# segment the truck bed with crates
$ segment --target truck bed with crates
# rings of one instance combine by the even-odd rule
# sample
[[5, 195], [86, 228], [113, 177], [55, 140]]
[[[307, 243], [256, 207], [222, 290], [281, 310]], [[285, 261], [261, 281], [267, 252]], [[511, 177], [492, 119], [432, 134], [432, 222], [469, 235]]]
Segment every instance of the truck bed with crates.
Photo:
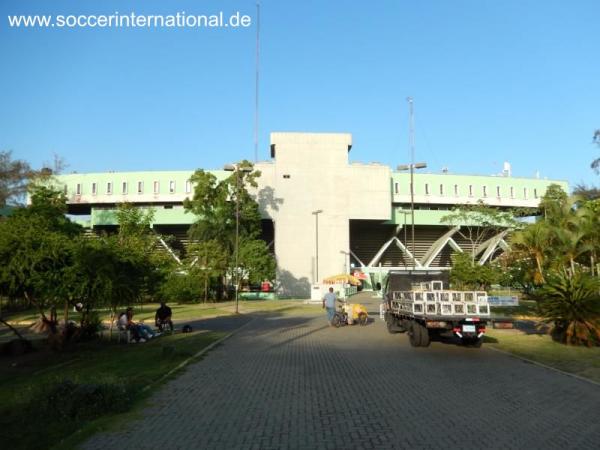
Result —
[[[487, 293], [483, 291], [462, 291], [446, 289], [447, 285], [443, 280], [434, 280], [420, 281], [418, 275], [412, 274], [390, 272], [384, 292], [384, 316], [389, 333], [407, 332], [411, 345], [417, 347], [430, 345], [431, 337], [450, 331], [461, 340], [463, 344], [479, 347], [482, 342], [487, 321], [490, 316], [490, 307], [488, 301]], [[410, 276], [408, 285], [406, 276]]]

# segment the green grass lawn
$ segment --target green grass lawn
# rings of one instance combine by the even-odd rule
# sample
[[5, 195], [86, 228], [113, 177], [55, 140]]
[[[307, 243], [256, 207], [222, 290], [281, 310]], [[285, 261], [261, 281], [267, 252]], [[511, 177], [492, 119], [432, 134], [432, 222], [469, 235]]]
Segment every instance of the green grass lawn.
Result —
[[550, 335], [544, 334], [526, 334], [516, 330], [499, 330], [490, 328], [487, 332], [486, 345], [497, 348], [540, 363], [599, 382], [600, 382], [600, 347], [589, 348], [569, 346], [553, 341]]
[[[154, 384], [160, 385], [165, 375], [184, 361], [224, 335], [223, 333], [197, 331], [189, 334], [165, 335], [142, 344], [119, 345], [106, 339], [87, 343], [76, 344], [60, 352], [52, 352], [42, 336], [34, 341], [35, 352], [18, 357], [2, 357], [0, 367], [0, 436], [14, 448], [48, 448], [55, 445], [71, 448], [101, 427], [110, 426], [127, 419], [143, 402], [146, 395], [144, 388]], [[129, 412], [109, 410], [99, 417], [66, 419], [54, 413], [54, 407], [48, 404], [48, 392], [64, 384], [66, 379], [78, 385], [100, 385], [125, 392], [131, 399]], [[293, 300], [250, 300], [239, 302], [239, 311], [246, 314], [259, 313], [303, 314], [319, 310], [316, 306]], [[174, 319], [184, 321], [234, 314], [235, 308], [234, 302], [171, 305]], [[145, 304], [136, 306], [134, 319], [152, 322], [158, 304]], [[35, 321], [39, 314], [33, 310], [13, 314], [7, 318], [11, 323], [24, 325]], [[12, 339], [10, 331], [3, 328], [1, 332], [5, 340]], [[101, 311], [102, 317], [108, 322], [109, 311]], [[78, 313], [71, 313], [70, 319], [79, 319]]]
[[[192, 304], [173, 304], [169, 305], [173, 312], [173, 318], [179, 320], [188, 320], [209, 315], [223, 315], [232, 313], [233, 302], [224, 302], [220, 303]], [[4, 315], [5, 319], [12, 325], [27, 325], [31, 324], [40, 317], [39, 311], [32, 309], [24, 311]], [[159, 305], [154, 303], [148, 303], [134, 306], [134, 317], [136, 321], [153, 321], [155, 312]], [[98, 309], [99, 315], [103, 322], [110, 323], [111, 313], [108, 309]], [[70, 310], [69, 313], [69, 319], [78, 322], [81, 316], [80, 313]], [[59, 319], [62, 319], [63, 313], [62, 309], [57, 311]], [[45, 314], [49, 317], [50, 312], [46, 310]], [[118, 309], [124, 311], [125, 307]]]
[[158, 382], [170, 371], [208, 345], [222, 337], [224, 333], [199, 332], [161, 336], [144, 344], [124, 345], [103, 341], [84, 343], [58, 353], [41, 346], [36, 352], [17, 358], [2, 358], [4, 363], [0, 369], [0, 436], [9, 439], [13, 448], [49, 448], [90, 421], [59, 419], [51, 414], [42, 414], [47, 411], [43, 406], [39, 407], [41, 415], [36, 415], [36, 409], [46, 400], [45, 395], [57, 385], [67, 380], [80, 384], [88, 384], [117, 386], [125, 390], [133, 406], [143, 398], [143, 388]]
[[[486, 336], [486, 344], [504, 351], [595, 381], [600, 383], [600, 347], [589, 348], [569, 346], [553, 341], [549, 334], [530, 334], [514, 329], [502, 330], [489, 327]], [[542, 320], [535, 301], [521, 299], [517, 307], [491, 307], [492, 318], [507, 318], [515, 320], [532, 321], [531, 329], [535, 331], [535, 324]]]
[[[174, 320], [192, 320], [204, 317], [232, 314], [235, 308], [235, 301], [226, 302], [187, 304], [167, 304], [172, 308]], [[291, 307], [308, 308], [314, 305], [304, 305], [303, 300], [239, 300], [239, 312], [270, 311], [287, 309]], [[28, 310], [12, 313], [6, 313], [3, 317], [12, 325], [29, 325], [35, 322], [40, 316], [39, 312], [33, 308]], [[134, 305], [134, 320], [139, 321], [150, 322], [154, 320], [155, 311], [159, 307], [159, 303], [145, 303], [140, 305]], [[111, 313], [107, 308], [97, 310], [103, 322], [109, 324], [111, 319]], [[77, 322], [81, 319], [80, 313], [70, 310], [69, 319]], [[63, 310], [57, 310], [59, 320], [62, 319]], [[50, 312], [46, 310], [45, 315], [49, 316]], [[118, 309], [124, 311], [125, 307]]]

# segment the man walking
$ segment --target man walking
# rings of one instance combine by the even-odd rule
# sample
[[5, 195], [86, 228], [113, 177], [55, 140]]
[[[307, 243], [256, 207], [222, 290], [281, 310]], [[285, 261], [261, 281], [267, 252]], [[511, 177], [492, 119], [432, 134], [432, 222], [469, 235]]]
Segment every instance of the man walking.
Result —
[[323, 308], [325, 308], [327, 312], [327, 318], [331, 326], [333, 318], [335, 314], [335, 303], [337, 299], [334, 291], [333, 287], [329, 287], [329, 291], [323, 298]]

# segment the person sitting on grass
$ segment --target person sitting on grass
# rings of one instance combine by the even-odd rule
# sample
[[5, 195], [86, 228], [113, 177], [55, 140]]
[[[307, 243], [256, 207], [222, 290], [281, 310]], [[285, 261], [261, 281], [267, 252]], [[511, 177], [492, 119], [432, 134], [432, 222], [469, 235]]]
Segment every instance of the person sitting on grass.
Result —
[[155, 316], [155, 323], [157, 328], [162, 332], [165, 325], [169, 325], [170, 331], [173, 332], [173, 323], [171, 319], [172, 315], [172, 311], [170, 307], [168, 307], [164, 301], [160, 303], [161, 307], [157, 309]]
[[128, 330], [130, 330], [135, 341], [139, 342], [143, 342], [159, 335], [153, 331], [151, 327], [142, 323], [137, 323], [133, 321], [133, 308], [128, 307], [125, 314], [126, 318], [126, 326]]
[[127, 311], [124, 311], [120, 313], [118, 320], [118, 326], [119, 330], [126, 330], [130, 332], [131, 336], [131, 342], [145, 342], [145, 339], [142, 338], [139, 333], [137, 327], [130, 327], [129, 323]]

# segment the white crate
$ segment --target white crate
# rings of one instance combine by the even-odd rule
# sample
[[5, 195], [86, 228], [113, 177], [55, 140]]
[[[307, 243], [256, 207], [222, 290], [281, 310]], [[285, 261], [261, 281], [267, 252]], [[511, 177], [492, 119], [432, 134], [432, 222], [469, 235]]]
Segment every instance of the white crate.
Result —
[[466, 314], [469, 316], [473, 316], [478, 314], [478, 311], [477, 304], [469, 302], [470, 303], [466, 303]]
[[424, 314], [425, 308], [425, 303], [423, 302], [414, 302], [413, 305], [413, 312], [416, 314]]
[[453, 307], [452, 303], [448, 302], [440, 302], [440, 314], [444, 316], [453, 314]]

